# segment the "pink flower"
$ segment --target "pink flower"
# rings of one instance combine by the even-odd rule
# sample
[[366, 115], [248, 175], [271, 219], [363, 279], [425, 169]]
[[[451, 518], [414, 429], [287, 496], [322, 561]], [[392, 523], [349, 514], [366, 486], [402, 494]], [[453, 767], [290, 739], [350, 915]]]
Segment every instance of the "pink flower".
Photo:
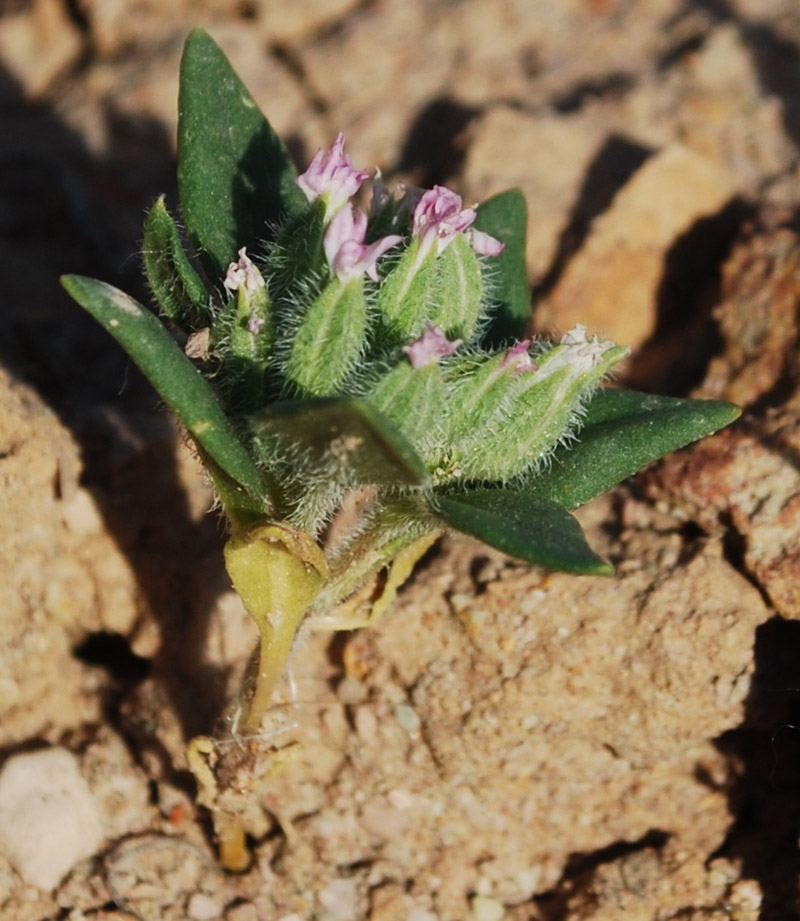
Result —
[[499, 256], [505, 248], [505, 244], [486, 233], [475, 229], [469, 232], [471, 242], [474, 252], [478, 255], [493, 257]]
[[359, 189], [368, 175], [368, 171], [354, 169], [352, 162], [344, 153], [345, 136], [340, 132], [330, 151], [318, 150], [307, 170], [295, 179], [296, 184], [305, 194], [310, 203], [321, 197], [327, 205], [324, 220], [327, 224], [332, 218]]
[[511, 369], [516, 375], [531, 371], [538, 370], [538, 367], [531, 359], [528, 349], [531, 343], [531, 339], [525, 339], [510, 348], [506, 353], [499, 366], [500, 371]]
[[368, 246], [364, 244], [367, 225], [367, 216], [362, 212], [355, 213], [350, 205], [338, 211], [326, 230], [323, 241], [323, 248], [329, 267], [339, 281], [344, 284], [365, 274], [374, 281], [378, 281], [376, 265], [379, 257], [403, 239], [398, 235], [390, 235], [376, 241]]
[[425, 191], [414, 209], [412, 224], [412, 234], [420, 237], [420, 256], [424, 257], [436, 245], [437, 255], [441, 254], [457, 235], [468, 229], [476, 218], [476, 211], [470, 208], [462, 210], [462, 200], [459, 195], [442, 186], [436, 186], [431, 190]]
[[566, 347], [556, 360], [547, 365], [548, 370], [562, 364], [568, 364], [574, 367], [577, 373], [588, 374], [596, 367], [605, 353], [614, 347], [612, 341], [602, 340], [596, 335], [590, 338], [586, 334], [586, 327], [582, 324], [577, 324], [574, 328], [564, 334], [561, 339], [561, 345]]
[[243, 289], [248, 298], [266, 285], [259, 271], [246, 253], [246, 248], [242, 247], [238, 252], [239, 261], [230, 263], [223, 284], [231, 293]]
[[428, 322], [425, 331], [421, 337], [409, 346], [404, 346], [403, 351], [407, 356], [413, 368], [418, 369], [423, 368], [438, 361], [440, 358], [449, 356], [455, 353], [462, 343], [461, 338], [453, 341], [448, 340], [442, 330]]

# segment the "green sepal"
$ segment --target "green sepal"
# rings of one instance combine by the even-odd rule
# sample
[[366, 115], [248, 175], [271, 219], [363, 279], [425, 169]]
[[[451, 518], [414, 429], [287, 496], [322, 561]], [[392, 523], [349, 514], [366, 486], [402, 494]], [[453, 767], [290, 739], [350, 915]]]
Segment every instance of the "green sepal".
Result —
[[[266, 371], [270, 358], [273, 336], [273, 320], [269, 294], [265, 286], [251, 292], [240, 287], [231, 302], [219, 316], [212, 333], [212, 340], [215, 348], [219, 350], [225, 340], [225, 358], [220, 370], [220, 377], [224, 379], [231, 406], [237, 414], [245, 414], [260, 409], [266, 398], [267, 386]], [[256, 332], [251, 331], [251, 321], [256, 321], [258, 328]], [[223, 341], [216, 342], [218, 336], [226, 337]]]
[[425, 465], [410, 443], [384, 416], [362, 399], [345, 398], [296, 401], [278, 403], [249, 418], [249, 425], [267, 464], [281, 459], [300, 464], [309, 477], [320, 474], [341, 485], [424, 486], [428, 480]]
[[285, 373], [288, 381], [305, 397], [330, 397], [336, 394], [352, 370], [363, 350], [367, 324], [367, 309], [363, 279], [359, 278], [343, 284], [337, 279], [332, 279], [308, 309], [300, 324], [292, 343]]
[[588, 403], [577, 441], [571, 446], [558, 448], [548, 469], [531, 481], [527, 489], [532, 496], [553, 500], [569, 509], [577, 508], [610, 489], [645, 466], [667, 454], [709, 435], [733, 422], [742, 413], [739, 407], [725, 402], [680, 399], [619, 390], [599, 390]]
[[481, 311], [484, 288], [480, 263], [467, 237], [462, 234], [455, 237], [436, 260], [437, 275], [435, 289], [431, 298], [433, 307], [429, 318], [450, 340], [461, 339], [466, 342], [471, 339]]
[[276, 299], [284, 298], [291, 304], [300, 296], [308, 296], [308, 286], [310, 281], [325, 277], [328, 271], [323, 251], [325, 202], [320, 198], [289, 218], [276, 237], [266, 260], [265, 273], [269, 280], [271, 296]]
[[435, 250], [427, 254], [421, 264], [417, 264], [420, 247], [420, 237], [414, 237], [388, 274], [382, 279], [377, 298], [377, 307], [383, 321], [379, 330], [382, 339], [389, 344], [407, 344], [419, 337], [424, 330], [426, 321], [435, 310], [434, 297], [438, 282]]
[[431, 469], [437, 465], [441, 451], [441, 426], [445, 413], [446, 391], [439, 364], [433, 363], [421, 368], [415, 368], [404, 358], [382, 378], [368, 395], [369, 402], [412, 443]]
[[154, 297], [166, 317], [177, 327], [187, 333], [196, 331], [211, 323], [210, 296], [198, 274], [194, 269], [184, 251], [176, 225], [168, 212], [162, 195], [152, 206], [147, 216], [144, 230], [143, 259], [147, 279]]
[[223, 411], [215, 394], [200, 373], [182, 352], [157, 317], [123, 292], [103, 282], [75, 275], [62, 276], [62, 283], [67, 292], [103, 326], [121, 345], [190, 434], [203, 454], [211, 458], [218, 467], [253, 496], [262, 499], [266, 509], [268, 488]]
[[271, 229], [278, 220], [306, 206], [306, 198], [293, 182], [296, 174], [286, 149], [217, 45], [205, 31], [195, 28], [188, 36], [181, 61], [178, 136], [178, 182], [183, 216], [189, 237], [201, 263], [212, 280], [221, 279], [228, 265], [242, 246], [254, 253], [271, 237]]
[[489, 234], [506, 245], [499, 257], [489, 259], [492, 283], [491, 299], [494, 304], [494, 316], [483, 338], [483, 345], [488, 347], [500, 345], [503, 341], [520, 339], [525, 333], [531, 316], [531, 291], [527, 276], [526, 259], [527, 204], [521, 190], [515, 188], [499, 193], [482, 203], [478, 208], [474, 228]]
[[[480, 372], [473, 379], [479, 394], [476, 402], [470, 391], [473, 385], [469, 377], [461, 378], [451, 397], [456, 421], [451, 435], [450, 450], [454, 474], [467, 480], [507, 481], [533, 468], [552, 453], [559, 443], [569, 437], [575, 428], [581, 402], [603, 377], [629, 353], [624, 347], [610, 346], [588, 370], [574, 355], [574, 347], [561, 343], [536, 357], [537, 370], [501, 373], [493, 386], [485, 386], [486, 380]], [[492, 439], [486, 439], [486, 430], [492, 431]], [[457, 407], [463, 402], [465, 408], [462, 414]], [[503, 387], [509, 389], [504, 398], [501, 392]]]
[[614, 569], [590, 549], [578, 521], [557, 502], [536, 497], [525, 491], [508, 489], [476, 489], [470, 491], [434, 493], [430, 499], [431, 508], [448, 526], [471, 536], [517, 559], [552, 570], [578, 574], [611, 575]]

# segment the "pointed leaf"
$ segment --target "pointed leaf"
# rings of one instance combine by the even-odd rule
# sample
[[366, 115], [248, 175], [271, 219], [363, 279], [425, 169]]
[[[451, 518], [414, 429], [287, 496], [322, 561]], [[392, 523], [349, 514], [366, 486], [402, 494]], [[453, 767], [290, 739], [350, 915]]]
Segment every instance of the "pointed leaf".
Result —
[[739, 407], [723, 402], [682, 399], [656, 396], [628, 391], [599, 390], [590, 401], [577, 442], [556, 452], [548, 469], [528, 484], [527, 491], [532, 495], [553, 500], [569, 509], [574, 509], [607, 491], [648, 464], [673, 451], [715, 432], [734, 421], [741, 413]]
[[366, 402], [358, 399], [321, 399], [276, 404], [250, 419], [251, 429], [269, 454], [285, 455], [288, 450], [301, 464], [307, 464], [310, 473], [316, 471], [350, 485], [421, 486], [427, 483], [427, 470], [413, 447], [389, 421]]
[[147, 378], [167, 405], [178, 417], [197, 443], [202, 453], [206, 455], [233, 480], [254, 496], [263, 498], [266, 488], [259, 473], [224, 413], [213, 391], [203, 377], [181, 351], [157, 317], [123, 292], [103, 282], [75, 275], [62, 277], [62, 284], [70, 295], [96, 319], [118, 341]]
[[294, 184], [295, 171], [285, 148], [215, 42], [203, 30], [194, 29], [187, 38], [181, 64], [178, 139], [178, 181], [183, 215], [189, 236], [201, 262], [213, 281], [220, 279], [242, 245], [253, 251], [269, 237], [271, 227], [282, 215], [295, 213], [307, 204], [304, 195]]
[[553, 501], [538, 498], [525, 491], [497, 488], [435, 494], [431, 500], [431, 508], [446, 524], [518, 559], [553, 570], [581, 574], [610, 575], [613, 571], [612, 567], [593, 552], [587, 543], [579, 523], [567, 510]]
[[190, 262], [183, 249], [177, 227], [167, 210], [162, 196], [154, 203], [147, 216], [144, 233], [143, 258], [147, 278], [152, 292], [163, 312], [176, 326], [187, 332], [195, 331], [210, 323], [212, 318], [209, 303], [209, 294]]
[[483, 341], [488, 346], [496, 346], [507, 340], [520, 339], [524, 334], [531, 315], [531, 291], [527, 276], [525, 252], [526, 248], [527, 208], [524, 196], [519, 189], [511, 189], [491, 197], [479, 206], [474, 227], [491, 235], [505, 244], [505, 249], [498, 258], [490, 260], [493, 270], [492, 280], [496, 288], [494, 295], [496, 310]]

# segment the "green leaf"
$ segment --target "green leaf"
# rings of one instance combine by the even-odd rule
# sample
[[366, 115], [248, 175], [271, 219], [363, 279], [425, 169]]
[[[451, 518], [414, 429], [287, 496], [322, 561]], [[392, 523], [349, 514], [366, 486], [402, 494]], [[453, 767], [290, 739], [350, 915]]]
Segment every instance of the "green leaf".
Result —
[[212, 280], [220, 279], [240, 248], [256, 249], [270, 238], [270, 228], [281, 216], [294, 214], [305, 206], [305, 197], [294, 184], [295, 171], [285, 148], [215, 42], [202, 29], [194, 29], [187, 38], [181, 63], [178, 138], [178, 180], [183, 216], [190, 239], [202, 264]]
[[277, 404], [250, 418], [251, 429], [269, 456], [290, 456], [299, 467], [313, 475], [320, 474], [347, 485], [418, 486], [427, 484], [427, 472], [424, 464], [408, 441], [385, 417], [363, 400], [344, 398], [285, 402]]
[[610, 575], [613, 571], [612, 567], [593, 552], [587, 543], [579, 523], [568, 511], [555, 502], [535, 497], [526, 491], [498, 488], [434, 494], [431, 500], [431, 508], [446, 524], [518, 559], [553, 570], [579, 574]]
[[490, 260], [493, 270], [492, 281], [495, 286], [494, 297], [496, 303], [495, 314], [484, 338], [485, 346], [497, 346], [508, 340], [520, 339], [525, 333], [531, 315], [531, 292], [527, 276], [525, 253], [526, 248], [527, 208], [524, 196], [519, 189], [511, 189], [491, 197], [479, 206], [474, 224], [475, 229], [488, 233], [505, 244], [505, 249], [498, 258]]
[[143, 259], [147, 278], [153, 294], [166, 317], [186, 333], [195, 331], [212, 322], [209, 301], [209, 293], [184, 252], [176, 225], [166, 209], [163, 196], [154, 203], [148, 214], [144, 228]]
[[201, 453], [209, 457], [221, 470], [253, 496], [263, 498], [267, 489], [257, 469], [224, 413], [213, 391], [203, 377], [181, 351], [157, 317], [123, 292], [103, 282], [75, 275], [62, 277], [63, 288], [83, 307], [117, 340], [144, 374], [167, 405], [177, 416], [197, 443]]
[[529, 483], [525, 490], [533, 496], [554, 500], [568, 509], [574, 509], [607, 491], [648, 464], [733, 422], [741, 413], [739, 407], [726, 403], [655, 396], [629, 391], [599, 390], [588, 405], [583, 426], [574, 445], [557, 449], [548, 469]]

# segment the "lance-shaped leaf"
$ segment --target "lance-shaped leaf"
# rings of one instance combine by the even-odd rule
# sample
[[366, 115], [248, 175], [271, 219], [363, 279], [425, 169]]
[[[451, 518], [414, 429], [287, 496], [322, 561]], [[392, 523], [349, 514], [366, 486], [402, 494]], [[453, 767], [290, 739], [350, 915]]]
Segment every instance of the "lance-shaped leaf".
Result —
[[209, 295], [183, 249], [177, 227], [167, 210], [162, 196], [154, 204], [148, 214], [144, 229], [143, 258], [147, 278], [153, 294], [166, 317], [181, 329], [187, 332], [195, 331], [212, 322]]
[[123, 292], [103, 282], [75, 275], [62, 277], [62, 284], [70, 295], [99, 322], [121, 345], [147, 378], [167, 405], [177, 416], [197, 443], [202, 453], [210, 458], [221, 470], [253, 496], [264, 497], [267, 489], [256, 467], [235, 432], [210, 386], [178, 347], [157, 317]]
[[268, 456], [302, 458], [303, 468], [321, 473], [344, 485], [421, 486], [426, 484], [428, 479], [425, 465], [405, 437], [380, 413], [363, 400], [346, 398], [342, 399], [325, 399], [279, 403], [250, 418], [250, 426]]
[[221, 279], [228, 265], [242, 246], [253, 252], [270, 236], [270, 226], [283, 215], [295, 213], [306, 206], [305, 197], [294, 184], [295, 171], [285, 148], [215, 42], [203, 30], [194, 29], [187, 38], [181, 64], [179, 103], [178, 149], [178, 180], [183, 216], [190, 239], [211, 280]]
[[434, 494], [430, 501], [431, 508], [446, 524], [518, 559], [553, 570], [579, 574], [611, 575], [613, 571], [611, 566], [590, 549], [578, 521], [559, 504], [548, 499], [541, 499], [523, 491], [498, 488]]
[[510, 189], [492, 197], [479, 206], [473, 228], [489, 234], [506, 245], [500, 256], [491, 260], [493, 292], [496, 307], [492, 322], [484, 338], [484, 344], [489, 346], [501, 344], [505, 340], [519, 339], [524, 335], [531, 314], [531, 292], [527, 277], [525, 256], [527, 220], [527, 208], [524, 196], [519, 189]]
[[553, 500], [569, 509], [574, 509], [607, 491], [648, 464], [673, 451], [713, 433], [734, 421], [742, 413], [738, 406], [727, 403], [656, 396], [629, 391], [601, 390], [596, 393], [587, 407], [584, 423], [574, 444], [557, 450], [548, 469], [529, 483], [525, 491], [533, 497]]

